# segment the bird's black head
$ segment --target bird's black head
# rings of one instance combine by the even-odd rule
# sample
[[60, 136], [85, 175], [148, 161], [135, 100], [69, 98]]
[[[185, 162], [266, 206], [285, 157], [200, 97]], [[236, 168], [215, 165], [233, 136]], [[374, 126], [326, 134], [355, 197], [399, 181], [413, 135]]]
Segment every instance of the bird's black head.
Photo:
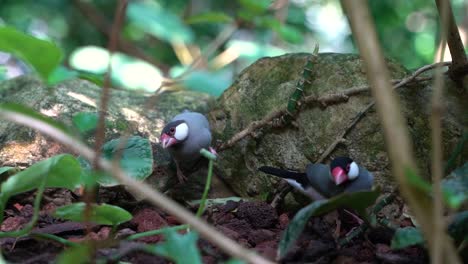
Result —
[[184, 120], [177, 120], [167, 124], [163, 129], [160, 138], [160, 143], [162, 144], [163, 148], [167, 148], [171, 146], [176, 145], [186, 140], [188, 136], [189, 130], [189, 128], [187, 124]]
[[357, 178], [359, 175], [359, 168], [357, 164], [351, 158], [347, 157], [338, 157], [331, 161], [330, 167], [332, 179], [335, 183], [337, 185], [339, 185], [349, 180], [353, 180]]

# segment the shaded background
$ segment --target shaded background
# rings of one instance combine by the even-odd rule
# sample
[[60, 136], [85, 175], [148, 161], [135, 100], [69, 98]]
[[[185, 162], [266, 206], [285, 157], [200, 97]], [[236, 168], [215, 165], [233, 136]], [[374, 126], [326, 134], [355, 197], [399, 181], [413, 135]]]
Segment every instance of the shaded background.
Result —
[[[351, 38], [349, 26], [338, 1], [293, 0], [289, 1], [251, 0], [221, 1], [213, 0], [130, 0], [126, 17], [120, 36], [118, 52], [112, 59], [112, 80], [115, 87], [151, 92], [157, 90], [164, 78], [174, 78], [181, 74], [202, 54], [206, 55], [213, 46], [218, 48], [209, 56], [205, 57], [174, 87], [192, 89], [218, 96], [228, 87], [239, 72], [256, 60], [265, 56], [273, 56], [294, 52], [311, 52], [317, 42], [320, 46], [320, 52], [356, 53], [356, 48]], [[64, 50], [63, 66], [69, 68], [92, 73], [102, 76], [107, 69], [109, 57], [106, 47], [117, 1], [100, 0], [0, 0], [0, 24], [11, 26], [37, 37], [53, 41]], [[382, 46], [387, 57], [395, 59], [410, 69], [431, 63], [437, 50], [438, 16], [434, 1], [420, 0], [370, 0], [370, 4]], [[11, 78], [30, 71], [27, 65], [5, 53], [0, 53], [0, 80]], [[462, 39], [466, 46], [468, 35], [468, 0], [451, 0], [452, 5]], [[228, 36], [222, 41], [216, 40], [221, 35]], [[446, 60], [451, 60], [447, 48]], [[62, 67], [55, 71], [60, 75]]]

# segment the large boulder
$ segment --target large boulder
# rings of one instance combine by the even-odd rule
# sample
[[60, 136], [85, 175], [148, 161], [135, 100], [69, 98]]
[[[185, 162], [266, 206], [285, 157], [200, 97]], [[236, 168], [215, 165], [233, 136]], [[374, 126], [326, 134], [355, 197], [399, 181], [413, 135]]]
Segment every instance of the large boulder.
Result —
[[[248, 197], [268, 197], [278, 186], [278, 181], [257, 171], [258, 166], [266, 165], [303, 170], [307, 163], [316, 161], [328, 147], [372, 99], [368, 91], [351, 97], [348, 101], [324, 107], [316, 104], [307, 105], [302, 109], [293, 125], [277, 128], [267, 127], [254, 132], [255, 137], [249, 136], [237, 142], [233, 147], [221, 152], [218, 168], [221, 172], [221, 176], [238, 194]], [[309, 54], [300, 53], [261, 59], [243, 71], [231, 87], [226, 90], [209, 115], [214, 134], [220, 141], [225, 142], [252, 122], [264, 118], [267, 114], [285, 107], [302, 73]], [[370, 110], [345, 137], [345, 142], [336, 147], [330, 156], [349, 155], [375, 174], [377, 184], [383, 187], [384, 191], [391, 191], [395, 186], [391, 173], [380, 121], [374, 109]], [[312, 73], [312, 83], [305, 86], [304, 95], [324, 95], [366, 84], [367, 80], [363, 62], [357, 54], [320, 54], [313, 64]], [[429, 118], [430, 110], [431, 81], [402, 87], [398, 91], [403, 112], [408, 125], [419, 167], [425, 176], [429, 175], [431, 146]], [[446, 84], [449, 92], [444, 99], [447, 107], [443, 122], [443, 130], [444, 157], [447, 158], [468, 126], [467, 93], [455, 89], [453, 84], [447, 80]], [[400, 79], [411, 73], [395, 61], [387, 61], [392, 79]], [[468, 156], [468, 150], [465, 149], [461, 159], [466, 160]]]

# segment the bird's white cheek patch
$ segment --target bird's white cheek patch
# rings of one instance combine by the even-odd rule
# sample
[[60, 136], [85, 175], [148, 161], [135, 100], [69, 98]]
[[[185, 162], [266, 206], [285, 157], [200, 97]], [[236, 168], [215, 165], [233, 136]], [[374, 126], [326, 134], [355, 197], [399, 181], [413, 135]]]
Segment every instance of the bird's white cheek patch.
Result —
[[359, 169], [358, 165], [354, 162], [353, 161], [350, 165], [350, 170], [349, 168], [348, 176], [349, 180], [351, 180], [356, 179], [359, 175]]
[[289, 179], [285, 179], [289, 184], [298, 189], [302, 191], [306, 191], [305, 190], [300, 183], [295, 180]]
[[188, 135], [189, 129], [187, 124], [185, 123], [180, 123], [176, 128], [175, 135], [174, 133], [174, 138], [178, 140], [179, 141], [184, 140]]

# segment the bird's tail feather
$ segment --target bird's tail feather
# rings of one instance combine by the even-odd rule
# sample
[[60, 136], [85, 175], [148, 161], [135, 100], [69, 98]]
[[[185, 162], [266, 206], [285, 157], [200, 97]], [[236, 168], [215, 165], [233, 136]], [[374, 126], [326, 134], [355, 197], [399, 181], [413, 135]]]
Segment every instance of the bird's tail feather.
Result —
[[268, 166], [263, 166], [259, 168], [258, 169], [258, 170], [268, 174], [287, 179], [292, 179], [301, 182], [306, 178], [306, 173], [297, 172], [283, 169], [276, 168]]

